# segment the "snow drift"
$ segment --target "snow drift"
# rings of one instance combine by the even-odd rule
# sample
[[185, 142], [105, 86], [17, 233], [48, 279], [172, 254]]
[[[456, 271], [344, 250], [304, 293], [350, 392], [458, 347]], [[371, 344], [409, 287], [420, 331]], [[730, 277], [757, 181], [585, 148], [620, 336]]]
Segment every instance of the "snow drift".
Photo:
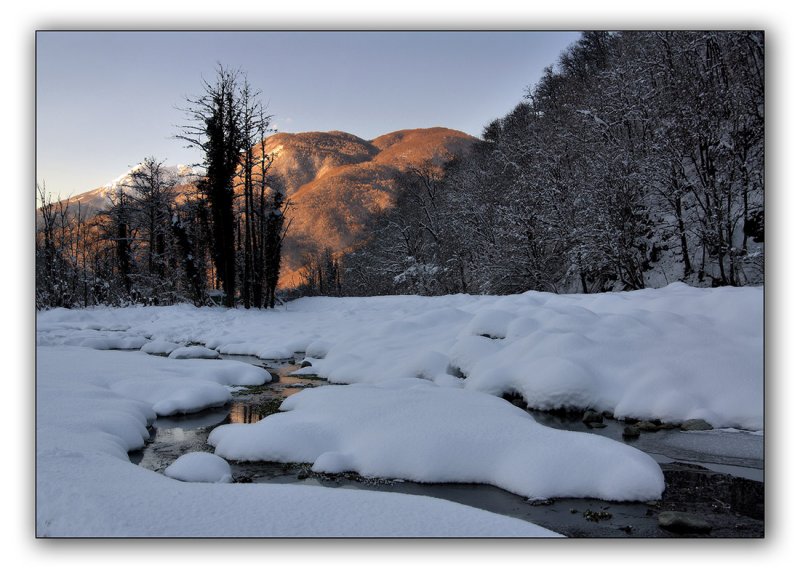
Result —
[[[146, 376], [158, 383], [167, 374], [172, 378], [203, 379], [207, 382], [231, 386], [264, 378], [264, 371], [240, 362], [212, 360], [175, 360], [128, 352], [100, 351], [83, 347], [51, 346], [37, 349], [36, 535], [42, 537], [420, 537], [551, 537], [559, 535], [534, 524], [433, 498], [291, 485], [214, 484], [179, 481], [131, 464], [127, 451], [141, 447], [148, 436], [146, 424], [155, 417]], [[191, 454], [178, 459], [169, 472], [180, 479], [225, 481], [224, 460], [211, 454], [193, 458]], [[137, 379], [137, 385], [125, 384]]]
[[[699, 289], [675, 284], [662, 289], [591, 295], [558, 295], [534, 292], [510, 296], [383, 297], [363, 299], [303, 298], [275, 311], [174, 306], [42, 311], [37, 316], [37, 456], [38, 532], [45, 534], [237, 534], [332, 534], [332, 527], [306, 519], [292, 533], [281, 507], [297, 512], [297, 504], [286, 502], [269, 511], [276, 521], [260, 530], [241, 520], [231, 527], [214, 503], [228, 489], [256, 502], [254, 491], [236, 485], [216, 485], [200, 494], [190, 485], [129, 465], [126, 452], [143, 445], [149, 418], [198, 410], [226, 402], [234, 386], [263, 384], [270, 376], [264, 369], [222, 359], [176, 359], [183, 355], [213, 357], [220, 352], [276, 358], [304, 352], [311, 365], [300, 370], [344, 385], [300, 392], [283, 403], [282, 411], [255, 425], [223, 426], [211, 435], [218, 455], [235, 459], [268, 459], [312, 462], [317, 471], [355, 470], [365, 475], [428, 481], [470, 481], [494, 484], [526, 496], [594, 496], [612, 499], [641, 499], [658, 496], [663, 481], [651, 459], [621, 443], [575, 433], [551, 431], [496, 396], [516, 392], [532, 407], [610, 410], [618, 417], [655, 418], [676, 423], [700, 417], [716, 427], [763, 431], [763, 288]], [[342, 521], [342, 534], [417, 534], [484, 533], [448, 522], [438, 531], [421, 522], [432, 511], [457, 513], [426, 501], [409, 507], [420, 517], [408, 524], [389, 515], [362, 525]], [[182, 512], [181, 496], [189, 496], [216, 526], [160, 519], [166, 512]], [[381, 509], [394, 499], [339, 495], [325, 504], [355, 512], [362, 501]], [[542, 530], [497, 522], [486, 534], [532, 534]], [[306, 507], [310, 489], [291, 490]]]
[[627, 445], [585, 433], [561, 432], [537, 423], [528, 413], [503, 400], [475, 392], [436, 386], [426, 381], [408, 379], [377, 385], [331, 386], [305, 390], [284, 400], [280, 412], [253, 424], [229, 424], [214, 429], [208, 439], [218, 455], [232, 460], [300, 462], [312, 462], [314, 471], [336, 473], [353, 470], [367, 477], [399, 478], [421, 482], [455, 482], [491, 484], [526, 497], [541, 498], [586, 496], [614, 500], [649, 500], [659, 498], [665, 486], [661, 469], [649, 456]]

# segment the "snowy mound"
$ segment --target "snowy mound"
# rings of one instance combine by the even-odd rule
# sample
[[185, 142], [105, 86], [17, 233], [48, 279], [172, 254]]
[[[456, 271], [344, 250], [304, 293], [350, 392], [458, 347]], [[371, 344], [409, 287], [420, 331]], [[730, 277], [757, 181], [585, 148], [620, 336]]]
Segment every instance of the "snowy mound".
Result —
[[213, 430], [208, 440], [218, 455], [230, 459], [313, 463], [314, 471], [333, 473], [354, 471], [368, 477], [399, 478], [421, 482], [489, 483], [526, 497], [592, 497], [616, 500], [649, 500], [659, 498], [665, 486], [661, 469], [649, 456], [627, 445], [589, 434], [558, 431], [536, 423], [528, 413], [498, 398], [470, 391], [439, 387], [425, 381], [408, 379], [377, 386], [324, 387], [302, 391], [284, 401], [281, 412], [254, 424], [224, 425]]
[[[127, 452], [142, 447], [149, 436], [146, 426], [155, 416], [149, 401], [143, 399], [153, 383], [165, 377], [196, 377], [231, 385], [253, 382], [263, 370], [242, 363], [222, 360], [213, 362], [189, 360], [178, 362], [142, 354], [50, 345], [37, 349], [36, 534], [43, 537], [387, 537], [553, 537], [559, 534], [527, 522], [438, 499], [408, 495], [290, 485], [178, 484], [170, 479], [131, 463]], [[112, 384], [140, 377], [141, 385], [128, 388], [129, 398], [110, 390]], [[192, 475], [211, 472], [207, 465], [187, 464]], [[180, 457], [180, 470], [187, 463]]]
[[147, 341], [144, 337], [132, 336], [124, 336], [114, 333], [108, 333], [106, 334], [91, 335], [85, 336], [79, 335], [67, 343], [99, 350], [133, 350], [140, 349]]
[[[372, 320], [367, 324], [341, 320], [334, 339], [333, 329], [320, 333], [328, 343], [323, 355], [315, 344], [310, 367], [301, 371], [323, 377], [334, 383], [376, 383], [398, 377], [423, 377], [439, 383], [443, 374], [466, 376], [460, 384], [469, 389], [496, 395], [518, 393], [532, 409], [610, 410], [619, 418], [659, 419], [675, 423], [702, 418], [714, 426], [763, 430], [763, 288], [735, 288], [700, 289], [674, 283], [664, 289], [592, 295], [558, 295], [534, 292], [506, 297], [449, 296], [436, 299], [397, 297], [361, 300], [363, 313]], [[344, 314], [353, 301], [340, 301], [339, 312]], [[450, 360], [443, 365], [437, 359], [443, 353]], [[307, 300], [299, 308], [314, 308]]]
[[217, 351], [201, 346], [192, 345], [194, 346], [183, 347], [179, 347], [170, 352], [168, 356], [171, 359], [214, 359], [219, 358], [219, 354]]
[[[611, 410], [616, 415], [678, 422], [701, 417], [718, 428], [763, 430], [763, 288], [696, 289], [677, 284], [657, 290], [591, 295], [557, 295], [534, 292], [511, 296], [382, 297], [365, 299], [306, 298], [293, 301], [279, 312], [197, 307], [193, 306], [57, 309], [37, 313], [37, 535], [144, 536], [536, 536], [550, 533], [533, 525], [435, 499], [340, 489], [272, 485], [183, 484], [131, 464], [127, 452], [142, 446], [149, 436], [147, 425], [155, 416], [193, 411], [226, 402], [234, 386], [261, 385], [271, 378], [265, 370], [239, 361], [190, 359], [175, 361], [147, 353], [172, 353], [171, 342], [192, 341], [219, 352], [250, 354], [271, 359], [305, 351], [312, 366], [299, 370], [346, 384], [302, 391], [283, 402], [282, 411], [256, 424], [219, 426], [210, 436], [221, 458], [311, 462], [318, 472], [360, 471], [361, 475], [424, 481], [458, 481], [494, 484], [524, 496], [593, 496], [615, 500], [657, 498], [664, 484], [659, 468], [651, 459], [628, 445], [585, 433], [555, 431], [536, 423], [528, 414], [495, 396], [517, 392], [531, 407]], [[717, 431], [679, 436], [686, 445]], [[145, 353], [104, 350], [144, 348]]]
[[140, 348], [142, 352], [155, 355], [168, 355], [182, 345], [161, 339], [157, 339], [147, 343]]
[[88, 341], [97, 348], [147, 344], [138, 337], [169, 341], [196, 341], [221, 353], [249, 354], [264, 358], [290, 357], [297, 351], [305, 352], [311, 364], [299, 373], [320, 375], [333, 383], [379, 383], [398, 378], [423, 378], [444, 386], [458, 386], [494, 395], [518, 393], [532, 409], [566, 408], [611, 411], [617, 416], [677, 422], [700, 418], [716, 426], [763, 430], [763, 287], [699, 289], [678, 283], [659, 289], [589, 295], [561, 295], [533, 292], [510, 296], [392, 296], [369, 298], [305, 298], [289, 303], [288, 312], [258, 312], [185, 306], [52, 310], [37, 314], [37, 345], [79, 345]]
[[[225, 404], [231, 399], [231, 390], [236, 386], [261, 385], [271, 380], [270, 374], [264, 369], [240, 362], [227, 360], [209, 361], [193, 359], [177, 362], [164, 357], [118, 351], [105, 351], [99, 352], [79, 347], [63, 347], [54, 359], [47, 360], [46, 367], [66, 373], [77, 370], [80, 376], [78, 381], [89, 381], [116, 395], [143, 403], [159, 416], [189, 413]], [[38, 354], [44, 358], [44, 349], [51, 351], [56, 347], [39, 348]]]
[[167, 477], [186, 482], [228, 483], [233, 481], [230, 466], [227, 461], [213, 454], [202, 452], [192, 452], [183, 455], [165, 469], [164, 473]]

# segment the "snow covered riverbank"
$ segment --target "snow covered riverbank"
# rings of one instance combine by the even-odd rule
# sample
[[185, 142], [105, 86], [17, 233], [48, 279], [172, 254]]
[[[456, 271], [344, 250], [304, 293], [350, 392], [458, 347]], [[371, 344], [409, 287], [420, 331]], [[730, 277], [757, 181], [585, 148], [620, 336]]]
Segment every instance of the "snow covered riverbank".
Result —
[[[532, 524], [435, 499], [322, 488], [231, 484], [184, 483], [131, 464], [126, 452], [143, 445], [148, 436], [144, 425], [156, 415], [153, 406], [156, 393], [174, 387], [183, 396], [216, 404], [218, 399], [206, 396], [206, 386], [220, 385], [229, 395], [228, 386], [267, 379], [266, 371], [238, 362], [210, 360], [178, 360], [117, 351], [100, 351], [75, 347], [39, 347], [37, 361], [37, 536], [153, 537], [160, 536], [222, 537], [295, 536], [337, 537], [342, 536], [556, 536], [552, 532]], [[196, 396], [189, 393], [200, 382]]]
[[[400, 477], [422, 481], [462, 481], [491, 483], [525, 496], [592, 496], [621, 500], [655, 499], [664, 487], [661, 471], [650, 457], [619, 442], [543, 427], [522, 410], [491, 396], [516, 391], [534, 408], [595, 408], [623, 416], [679, 421], [700, 417], [715, 426], [763, 430], [762, 288], [698, 290], [678, 284], [659, 290], [586, 296], [533, 293], [504, 297], [387, 297], [368, 299], [301, 299], [278, 311], [199, 309], [190, 307], [66, 310], [39, 312], [37, 330], [37, 533], [51, 535], [324, 535], [535, 535], [548, 532], [534, 526], [439, 501], [395, 495], [371, 496], [328, 489], [182, 483], [129, 464], [126, 452], [144, 443], [146, 422], [157, 414], [185, 412], [225, 402], [233, 386], [261, 384], [270, 376], [262, 369], [230, 361], [178, 358], [209, 356], [203, 349], [273, 358], [304, 351], [313, 365], [303, 370], [346, 385], [303, 391], [285, 402], [281, 412], [255, 424], [218, 428], [210, 439], [224, 458], [310, 461], [318, 471], [354, 470], [365, 475]], [[106, 349], [141, 349], [172, 355], [168, 358]], [[318, 509], [336, 509], [342, 516], [323, 516]], [[364, 518], [363, 512], [374, 502], [375, 516]]]

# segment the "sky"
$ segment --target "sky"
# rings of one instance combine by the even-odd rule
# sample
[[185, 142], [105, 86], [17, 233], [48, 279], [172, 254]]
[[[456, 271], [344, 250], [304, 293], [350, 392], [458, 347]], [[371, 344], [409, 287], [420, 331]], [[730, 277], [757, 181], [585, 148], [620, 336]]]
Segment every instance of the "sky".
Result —
[[76, 195], [110, 182], [150, 155], [170, 165], [199, 163], [201, 155], [174, 137], [185, 118], [180, 109], [189, 97], [200, 95], [204, 78], [212, 81], [217, 64], [241, 70], [259, 91], [276, 130], [290, 132], [342, 130], [368, 140], [399, 129], [445, 126], [479, 136], [486, 124], [510, 111], [566, 47], [580, 37], [575, 32], [218, 32], [40, 31], [36, 34], [36, 177], [54, 197]]

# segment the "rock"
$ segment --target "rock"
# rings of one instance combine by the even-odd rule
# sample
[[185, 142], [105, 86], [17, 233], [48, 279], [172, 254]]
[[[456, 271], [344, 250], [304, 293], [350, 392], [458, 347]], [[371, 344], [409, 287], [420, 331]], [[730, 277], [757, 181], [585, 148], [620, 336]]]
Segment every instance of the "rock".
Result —
[[311, 367], [312, 365], [310, 361], [304, 360], [300, 365], [301, 368], [307, 367]]
[[602, 412], [603, 417], [607, 419], [612, 419], [614, 418], [614, 414], [612, 411], [606, 410]]
[[651, 421], [638, 421], [635, 426], [641, 431], [650, 432], [655, 431], [659, 429], [659, 425], [658, 425]]
[[544, 499], [530, 498], [526, 500], [526, 503], [532, 506], [544, 506], [551, 505], [555, 502], [551, 499]]
[[519, 392], [514, 391], [510, 392], [505, 392], [501, 395], [503, 399], [518, 407], [525, 409], [528, 407], [527, 403], [523, 397]]
[[680, 533], [708, 534], [712, 529], [711, 524], [704, 520], [688, 513], [676, 511], [664, 511], [659, 514], [658, 521], [659, 526], [671, 532]]
[[583, 514], [584, 519], [588, 521], [594, 522], [598, 522], [602, 520], [606, 520], [612, 518], [613, 516], [612, 514], [604, 510], [598, 511], [594, 511], [587, 509]]
[[304, 471], [300, 471], [296, 476], [298, 480], [303, 480], [308, 478], [309, 476], [308, 472]]
[[587, 425], [592, 428], [603, 428], [607, 427], [607, 424], [602, 422], [591, 422], [587, 423]]
[[595, 423], [603, 423], [603, 415], [593, 410], [588, 410], [583, 413], [582, 422], [586, 424]]
[[627, 525], [625, 526], [619, 527], [617, 528], [621, 530], [627, 534], [630, 535], [633, 533], [633, 529], [631, 525]]
[[624, 417], [622, 421], [626, 424], [634, 424], [636, 423], [640, 420], [634, 417]]
[[623, 438], [638, 438], [640, 435], [640, 429], [636, 426], [629, 425], [624, 427], [622, 434]]
[[466, 379], [466, 375], [462, 371], [461, 369], [456, 366], [449, 364], [446, 369], [446, 373], [460, 379]]
[[687, 431], [710, 430], [714, 428], [706, 421], [702, 419], [691, 419], [686, 421], [680, 425], [681, 430]]
[[290, 365], [296, 365], [296, 363], [295, 359], [291, 358], [286, 362]]

